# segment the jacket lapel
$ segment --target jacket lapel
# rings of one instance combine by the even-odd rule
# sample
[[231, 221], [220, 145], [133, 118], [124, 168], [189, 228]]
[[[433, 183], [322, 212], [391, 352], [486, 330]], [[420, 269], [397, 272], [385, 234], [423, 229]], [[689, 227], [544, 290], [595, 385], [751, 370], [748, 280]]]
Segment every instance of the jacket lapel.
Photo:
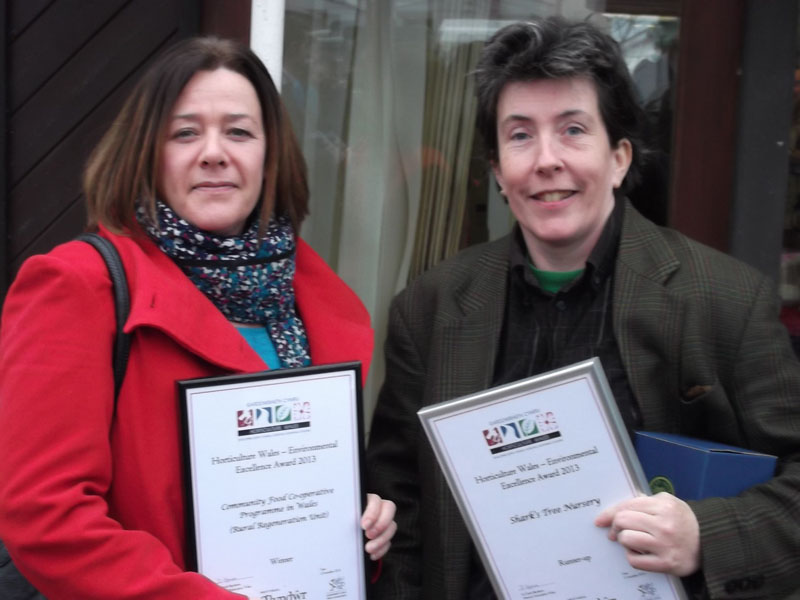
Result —
[[297, 267], [295, 278], [295, 291], [298, 310], [308, 333], [313, 364], [330, 364], [343, 361], [358, 360], [362, 365], [362, 384], [366, 379], [372, 357], [373, 345], [373, 331], [370, 325], [370, 316], [358, 297], [303, 240], [298, 240]]
[[491, 385], [504, 315], [510, 238], [506, 237], [488, 246], [487, 250], [480, 259], [469, 284], [457, 291], [454, 298], [457, 311], [443, 326], [436, 342], [440, 346], [431, 352], [431, 356], [436, 358], [445, 377], [432, 377], [430, 381], [441, 382], [441, 387], [434, 391], [433, 401], [437, 402], [451, 399], [483, 390]]
[[[226, 370], [243, 373], [263, 371], [268, 367], [222, 314], [191, 282], [173, 262], [148, 239], [114, 238], [123, 257], [131, 291], [131, 313], [126, 325], [126, 332], [141, 326], [153, 327], [169, 335], [189, 351]], [[373, 342], [368, 313], [356, 296], [305, 242], [299, 239], [295, 283], [296, 300], [299, 312], [307, 331], [313, 364], [326, 364], [348, 360], [359, 360], [362, 364], [362, 379], [366, 378], [372, 353]]]
[[[443, 315], [444, 321], [433, 338], [434, 347], [430, 350], [431, 372], [428, 380], [433, 389], [428, 390], [425, 405], [453, 399], [483, 390], [491, 386], [504, 313], [509, 252], [508, 238], [490, 244], [476, 266], [468, 265], [475, 272], [466, 285], [455, 293], [451, 313]], [[468, 580], [465, 576], [472, 561], [470, 537], [454, 499], [440, 472], [435, 481], [440, 490], [440, 536], [444, 541], [441, 558], [436, 561], [444, 568], [449, 569], [451, 576], [445, 579], [441, 596], [449, 600], [465, 597]], [[425, 455], [432, 466], [436, 462], [431, 449], [426, 448]], [[456, 261], [450, 266], [455, 269], [464, 268], [463, 264]]]
[[235, 372], [255, 372], [265, 370], [266, 365], [222, 314], [191, 282], [172, 261], [148, 239], [124, 239], [118, 246], [123, 258], [131, 292], [131, 312], [125, 328], [129, 332], [138, 327], [146, 326], [157, 329], [170, 336], [190, 352], [223, 369]]
[[639, 403], [645, 428], [665, 431], [676, 430], [679, 412], [670, 402], [664, 402], [664, 398], [680, 399], [677, 387], [683, 311], [681, 298], [665, 286], [680, 265], [660, 229], [645, 219], [628, 203], [626, 207], [615, 275], [613, 303], [614, 331], [631, 388]]

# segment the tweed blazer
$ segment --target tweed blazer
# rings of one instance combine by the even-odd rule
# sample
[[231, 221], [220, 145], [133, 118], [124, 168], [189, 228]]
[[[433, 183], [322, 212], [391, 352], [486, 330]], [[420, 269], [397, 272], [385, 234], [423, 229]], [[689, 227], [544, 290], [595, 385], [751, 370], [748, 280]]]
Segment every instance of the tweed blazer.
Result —
[[[645, 430], [681, 433], [745, 447], [780, 456], [777, 477], [734, 498], [716, 498], [690, 503], [700, 523], [703, 572], [708, 595], [713, 598], [784, 598], [800, 588], [800, 368], [778, 316], [777, 298], [770, 279], [728, 256], [697, 243], [672, 230], [656, 227], [627, 204], [614, 276], [613, 303], [614, 330], [630, 385], [640, 406]], [[369, 488], [398, 503], [398, 530], [373, 593], [374, 598], [462, 600], [466, 599], [472, 548], [468, 532], [415, 413], [422, 407], [482, 390], [491, 385], [504, 315], [508, 277], [510, 237], [468, 249], [419, 277], [393, 300], [386, 346], [386, 376], [375, 413], [367, 455]]]

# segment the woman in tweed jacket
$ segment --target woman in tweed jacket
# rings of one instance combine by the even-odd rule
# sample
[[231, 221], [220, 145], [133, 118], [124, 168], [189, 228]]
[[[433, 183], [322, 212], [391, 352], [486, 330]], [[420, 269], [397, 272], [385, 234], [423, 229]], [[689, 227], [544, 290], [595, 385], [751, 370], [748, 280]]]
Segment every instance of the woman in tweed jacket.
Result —
[[[477, 69], [479, 123], [499, 186], [519, 224], [513, 236], [467, 250], [422, 275], [393, 301], [386, 352], [387, 370], [372, 427], [368, 457], [371, 489], [398, 502], [398, 531], [373, 597], [461, 600], [492, 597], [465, 526], [415, 414], [421, 407], [483, 390], [508, 377], [518, 351], [531, 352], [529, 375], [592, 356], [598, 349], [585, 341], [595, 334], [609, 343], [599, 350], [605, 368], [616, 372], [615, 397], [631, 428], [687, 434], [779, 456], [775, 477], [733, 498], [712, 498], [686, 503], [667, 493], [610, 506], [595, 522], [624, 547], [633, 567], [682, 576], [693, 595], [715, 598], [786, 598], [800, 590], [800, 369], [778, 315], [772, 282], [736, 260], [647, 221], [620, 197], [636, 177], [642, 154], [640, 115], [627, 71], [614, 41], [591, 26], [551, 19], [509, 25], [489, 41]], [[603, 316], [573, 340], [544, 347], [520, 334], [520, 281], [532, 311], [583, 305]], [[572, 281], [555, 292], [543, 289], [549, 273], [573, 272]], [[546, 319], [536, 323], [546, 339], [557, 327]], [[575, 332], [586, 326], [579, 311], [571, 325]], [[514, 270], [515, 252], [524, 256], [521, 274]]]

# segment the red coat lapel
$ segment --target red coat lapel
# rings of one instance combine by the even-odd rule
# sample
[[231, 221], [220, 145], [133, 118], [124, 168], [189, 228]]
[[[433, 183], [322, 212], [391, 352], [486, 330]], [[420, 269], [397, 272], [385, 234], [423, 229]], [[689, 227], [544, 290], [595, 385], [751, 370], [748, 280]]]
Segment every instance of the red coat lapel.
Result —
[[[122, 256], [131, 290], [131, 313], [126, 326], [127, 332], [139, 326], [155, 327], [167, 333], [190, 351], [212, 363], [234, 372], [253, 372], [265, 370], [266, 366], [244, 339], [209, 300], [202, 294], [169, 258], [147, 239], [136, 239], [111, 236]], [[313, 365], [359, 360], [362, 364], [362, 374], [365, 381], [372, 355], [373, 335], [368, 312], [355, 294], [315, 252], [308, 244], [299, 239], [295, 280], [295, 291], [298, 310], [307, 330]]]
[[370, 325], [370, 316], [363, 304], [357, 296], [319, 256], [307, 243], [299, 239], [297, 257], [297, 272], [295, 278], [295, 289], [297, 306], [309, 337], [313, 364], [326, 364], [356, 360], [362, 363], [362, 378], [365, 383], [372, 356], [373, 344], [373, 331]]

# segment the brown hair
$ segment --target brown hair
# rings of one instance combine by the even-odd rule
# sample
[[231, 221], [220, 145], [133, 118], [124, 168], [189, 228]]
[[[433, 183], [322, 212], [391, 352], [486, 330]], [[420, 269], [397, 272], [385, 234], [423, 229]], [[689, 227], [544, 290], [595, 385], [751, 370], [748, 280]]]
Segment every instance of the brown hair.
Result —
[[263, 193], [259, 205], [262, 227], [268, 220], [272, 210], [289, 218], [297, 232], [308, 211], [308, 191], [305, 163], [278, 92], [263, 63], [250, 49], [234, 41], [210, 37], [199, 37], [182, 41], [171, 47], [152, 64], [130, 94], [114, 122], [95, 148], [86, 165], [83, 184], [87, 202], [89, 228], [102, 224], [117, 233], [126, 228], [136, 230], [135, 208], [137, 202], [142, 202], [152, 217], [155, 212], [156, 184], [162, 146], [172, 109], [183, 88], [198, 71], [210, 71], [223, 68], [239, 73], [253, 85], [260, 103], [266, 138]]

